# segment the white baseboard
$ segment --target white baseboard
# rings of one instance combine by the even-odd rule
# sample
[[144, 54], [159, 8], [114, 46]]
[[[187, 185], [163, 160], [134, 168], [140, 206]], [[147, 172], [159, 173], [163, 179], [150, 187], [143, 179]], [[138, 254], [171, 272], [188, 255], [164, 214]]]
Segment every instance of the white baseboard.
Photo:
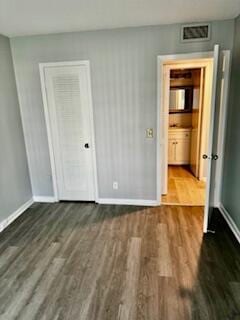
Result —
[[39, 196], [33, 196], [34, 203], [35, 202], [50, 203], [57, 202], [56, 198], [55, 197]]
[[100, 204], [105, 204], [122, 205], [128, 205], [145, 206], [156, 206], [158, 205], [158, 201], [156, 200], [150, 200], [132, 199], [123, 199], [105, 198], [99, 198], [95, 201]]
[[33, 199], [31, 199], [28, 201], [19, 208], [14, 212], [7, 218], [1, 222], [0, 223], [0, 232], [1, 232], [16, 219], [25, 211], [34, 203]]
[[220, 204], [218, 208], [226, 221], [232, 231], [239, 243], [240, 243], [240, 231], [228, 212], [223, 205], [224, 204]]

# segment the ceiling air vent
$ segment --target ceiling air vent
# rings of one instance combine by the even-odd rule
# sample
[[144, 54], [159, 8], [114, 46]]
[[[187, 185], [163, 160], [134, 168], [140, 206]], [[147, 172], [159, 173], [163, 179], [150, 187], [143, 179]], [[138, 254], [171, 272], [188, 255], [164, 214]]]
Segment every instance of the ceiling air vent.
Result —
[[181, 33], [181, 41], [185, 42], [200, 41], [205, 41], [210, 40], [210, 24], [192, 24], [190, 25], [186, 25], [182, 26]]

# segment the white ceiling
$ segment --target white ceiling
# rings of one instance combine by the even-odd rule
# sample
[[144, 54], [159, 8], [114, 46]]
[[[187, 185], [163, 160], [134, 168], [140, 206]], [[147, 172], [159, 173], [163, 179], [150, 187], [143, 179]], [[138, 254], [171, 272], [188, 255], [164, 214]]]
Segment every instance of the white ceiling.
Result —
[[101, 29], [132, 26], [138, 26], [164, 24], [205, 21], [227, 19], [235, 18], [240, 12], [240, 0], [0, 0], [0, 33], [11, 37], [13, 36], [64, 32]]

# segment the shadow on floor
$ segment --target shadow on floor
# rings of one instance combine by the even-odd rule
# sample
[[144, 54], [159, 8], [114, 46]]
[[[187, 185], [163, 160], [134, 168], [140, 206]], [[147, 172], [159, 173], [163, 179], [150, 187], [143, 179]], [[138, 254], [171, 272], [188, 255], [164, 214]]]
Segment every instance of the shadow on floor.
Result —
[[226, 224], [220, 213], [216, 210], [214, 213], [211, 229], [215, 230], [215, 234], [208, 234], [204, 235], [201, 246], [199, 256], [197, 271], [194, 284], [190, 290], [185, 287], [180, 287], [180, 295], [183, 299], [187, 299], [190, 303], [191, 315], [190, 319], [236, 320], [240, 320], [240, 247], [237, 241]]

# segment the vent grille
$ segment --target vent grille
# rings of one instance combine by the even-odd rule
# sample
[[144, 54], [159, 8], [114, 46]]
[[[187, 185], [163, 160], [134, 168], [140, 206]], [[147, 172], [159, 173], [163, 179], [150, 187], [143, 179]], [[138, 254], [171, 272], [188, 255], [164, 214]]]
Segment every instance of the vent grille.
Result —
[[210, 39], [210, 25], [208, 24], [202, 24], [200, 25], [188, 25], [182, 26], [181, 39], [181, 40], [185, 42], [194, 41], [205, 41]]

